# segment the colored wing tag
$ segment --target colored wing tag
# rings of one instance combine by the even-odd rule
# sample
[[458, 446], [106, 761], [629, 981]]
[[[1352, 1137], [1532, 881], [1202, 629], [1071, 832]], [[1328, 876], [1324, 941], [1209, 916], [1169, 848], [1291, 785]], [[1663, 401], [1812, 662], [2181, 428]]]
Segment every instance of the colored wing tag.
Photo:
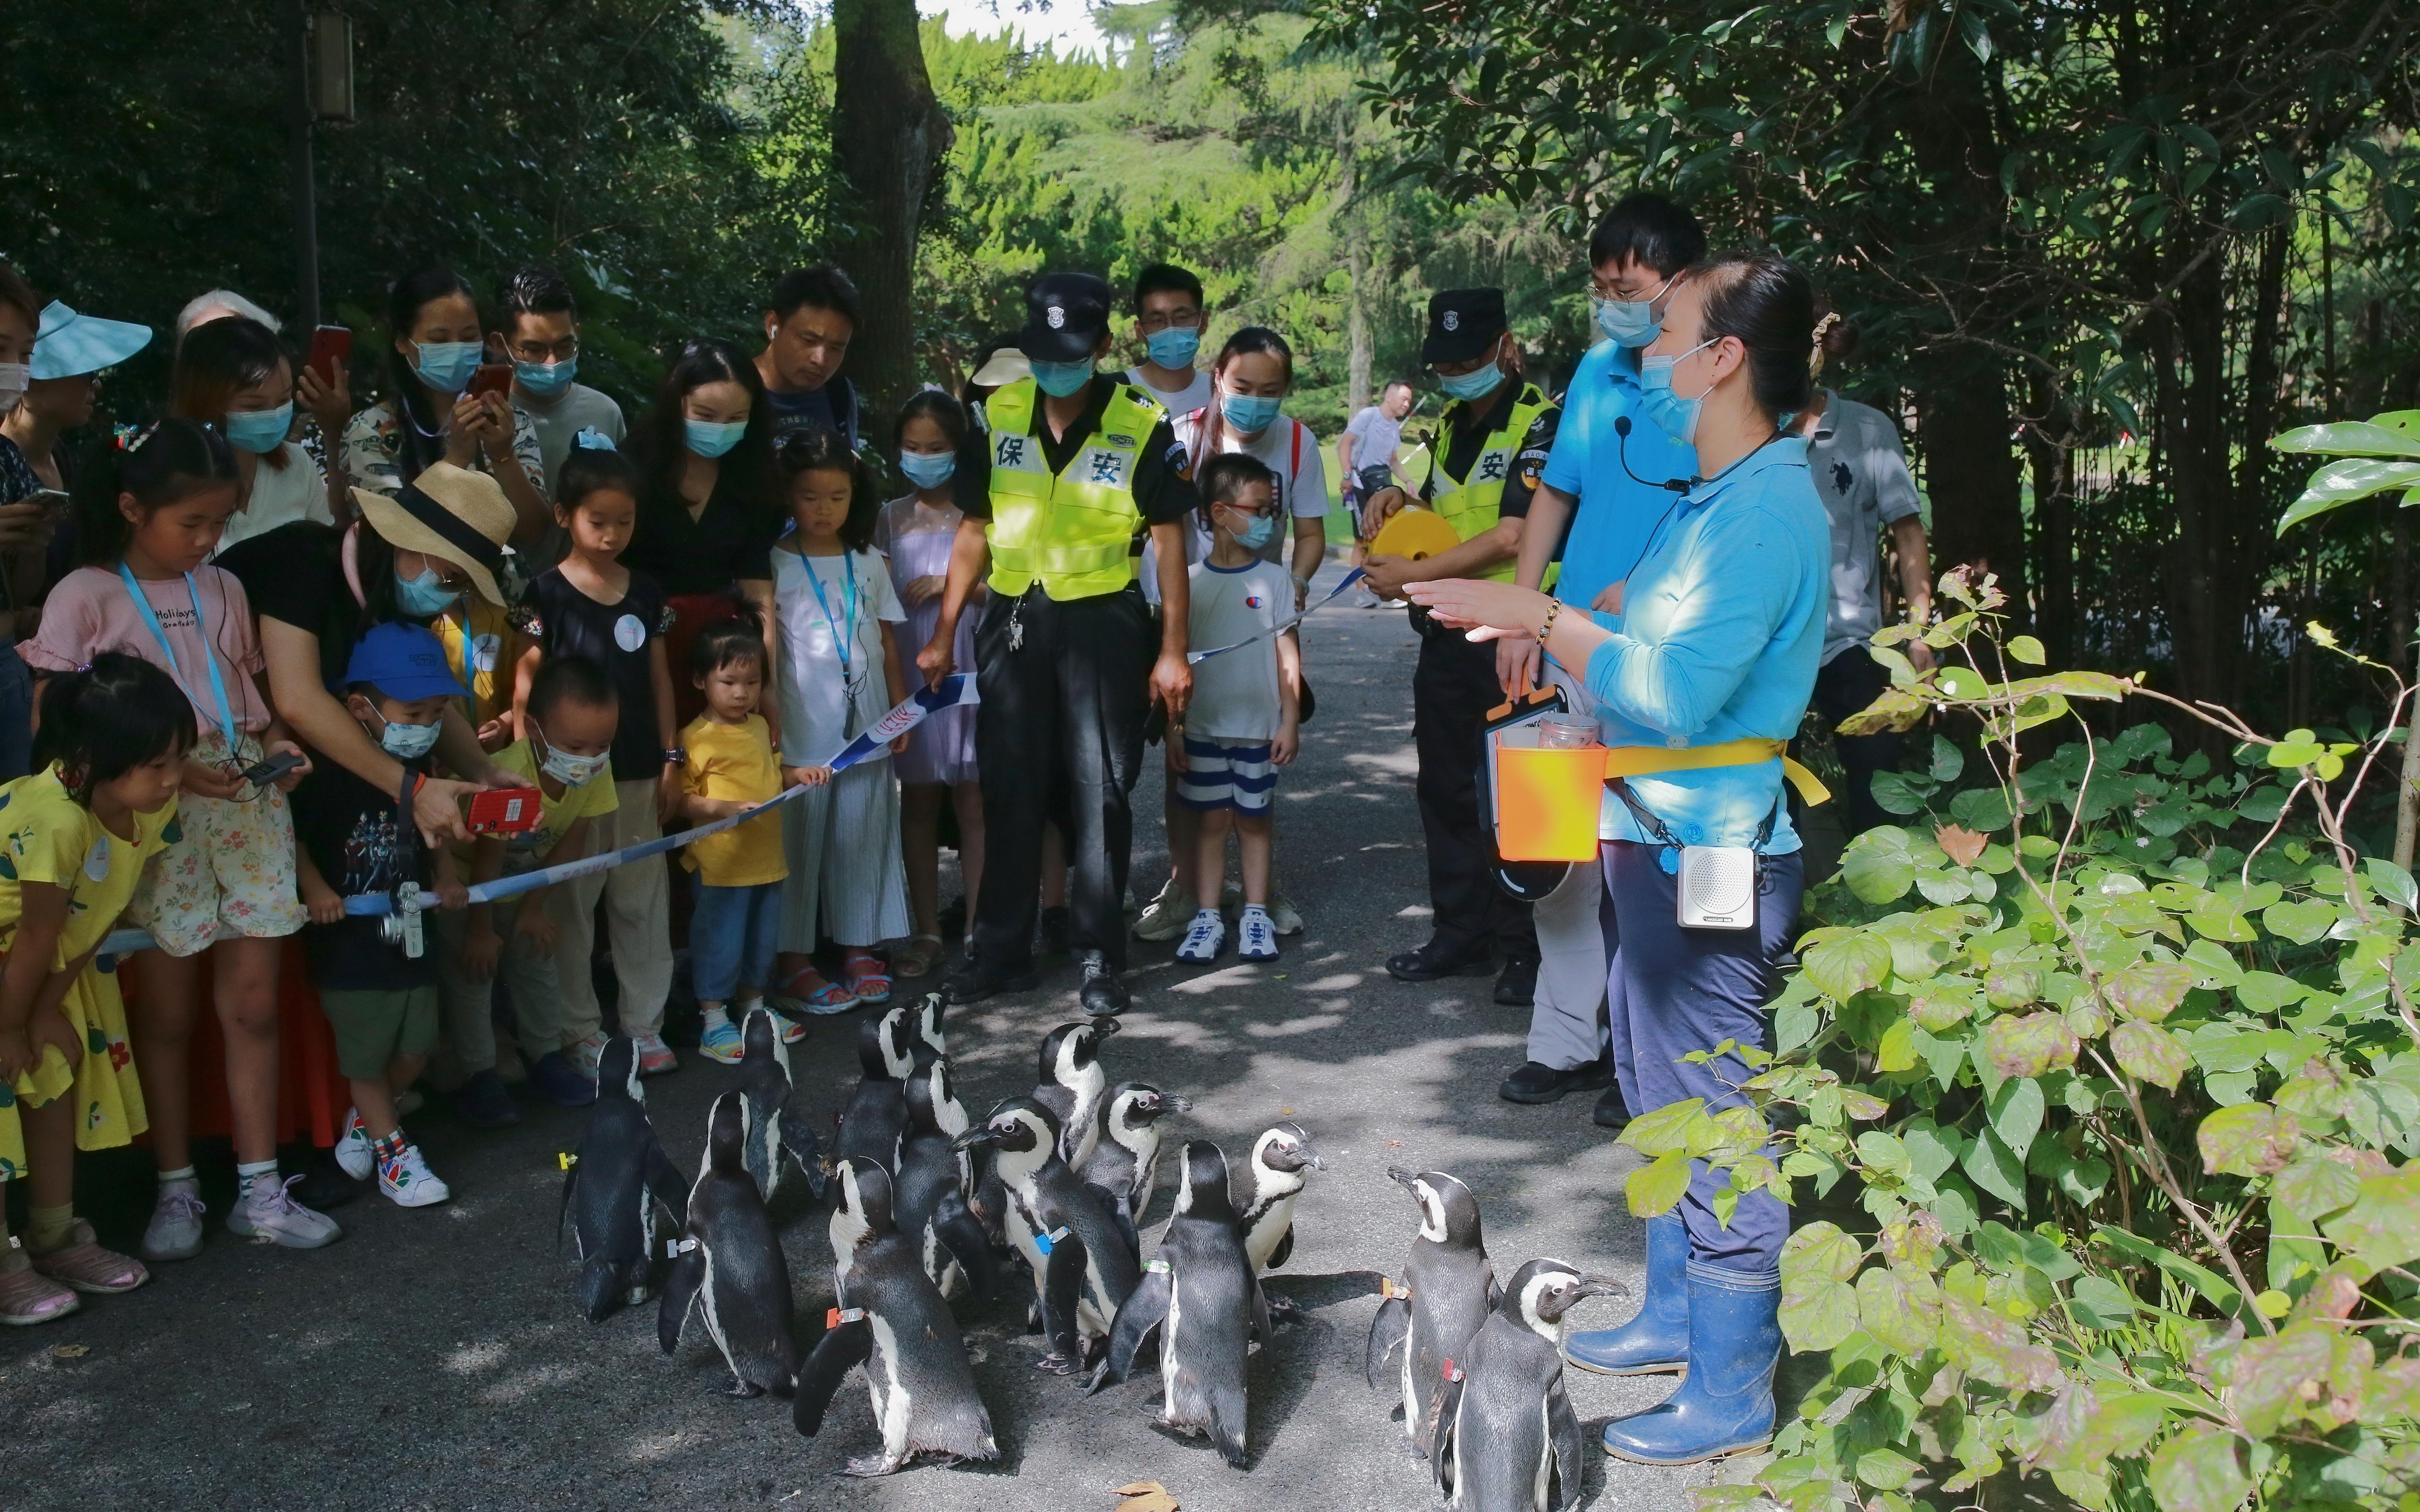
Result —
[[559, 1169], [567, 1171], [578, 1163], [579, 1158], [576, 1153], [563, 1152], [558, 1152]]
[[694, 1250], [698, 1247], [698, 1241], [692, 1236], [676, 1240], [668, 1240], [666, 1247], [667, 1257], [672, 1258]]
[[1167, 1260], [1160, 1258], [1154, 1258], [1145, 1268], [1147, 1273], [1171, 1273], [1171, 1268]]
[[867, 1316], [864, 1309], [834, 1307], [827, 1310], [825, 1325], [828, 1331], [843, 1325], [861, 1320]]
[[1411, 1288], [1395, 1281], [1391, 1278], [1381, 1276], [1380, 1294], [1387, 1299], [1410, 1301], [1413, 1294]]
[[1070, 1232], [1069, 1227], [1063, 1226], [1052, 1231], [1036, 1235], [1034, 1242], [1038, 1251], [1047, 1256], [1054, 1252], [1055, 1245], [1067, 1238]]

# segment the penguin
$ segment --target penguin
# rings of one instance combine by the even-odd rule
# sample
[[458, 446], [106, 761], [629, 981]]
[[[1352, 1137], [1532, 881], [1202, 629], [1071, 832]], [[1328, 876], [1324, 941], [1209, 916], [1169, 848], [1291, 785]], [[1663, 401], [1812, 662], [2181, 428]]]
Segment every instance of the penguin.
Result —
[[823, 1190], [819, 1146], [794, 1088], [787, 1048], [770, 1011], [761, 1005], [750, 1011], [743, 1027], [743, 1056], [739, 1068], [740, 1089], [746, 1099], [750, 1117], [746, 1165], [768, 1207], [794, 1165], [804, 1173], [809, 1188], [819, 1200]]
[[1384, 1282], [1386, 1296], [1373, 1320], [1365, 1355], [1365, 1376], [1373, 1388], [1388, 1355], [1400, 1349], [1404, 1432], [1413, 1454], [1428, 1456], [1443, 1362], [1457, 1356], [1497, 1304], [1500, 1292], [1484, 1248], [1480, 1213], [1475, 1199], [1461, 1180], [1439, 1171], [1416, 1173], [1395, 1166], [1388, 1176], [1407, 1189], [1420, 1208], [1421, 1225], [1412, 1245], [1404, 1284]]
[[1097, 1058], [1102, 1041], [1118, 1031], [1118, 1021], [1111, 1016], [1085, 1022], [1060, 1025], [1045, 1037], [1039, 1052], [1039, 1083], [1032, 1096], [1051, 1112], [1061, 1132], [1061, 1152], [1071, 1168], [1080, 1169], [1097, 1141], [1097, 1109], [1108, 1083]]
[[946, 1057], [938, 1057], [909, 1073], [904, 1085], [908, 1117], [892, 1194], [893, 1221], [901, 1232], [918, 1244], [930, 1276], [947, 1299], [970, 1291], [979, 1304], [988, 1304], [996, 1290], [997, 1273], [988, 1237], [967, 1205], [975, 1181], [970, 1152], [954, 1148], [954, 1141], [971, 1123], [952, 1087], [952, 1068]]
[[1139, 1082], [1122, 1083], [1100, 1102], [1094, 1147], [1078, 1169], [1084, 1180], [1116, 1196], [1130, 1220], [1139, 1222], [1152, 1198], [1162, 1139], [1156, 1121], [1167, 1113], [1190, 1111], [1190, 1101]]
[[659, 1341], [665, 1354], [675, 1351], [693, 1304], [702, 1310], [707, 1329], [735, 1374], [734, 1396], [789, 1395], [799, 1361], [793, 1332], [792, 1300], [786, 1261], [745, 1159], [751, 1137], [747, 1098], [734, 1090], [718, 1096], [710, 1107], [706, 1163], [687, 1198], [685, 1237], [672, 1246], [676, 1255], [659, 1309]]
[[985, 1123], [957, 1137], [960, 1148], [989, 1144], [1012, 1210], [1008, 1226], [1014, 1242], [1032, 1269], [1049, 1351], [1037, 1367], [1058, 1374], [1074, 1373], [1095, 1342], [1107, 1337], [1117, 1313], [1140, 1277], [1140, 1261], [1134, 1231], [1110, 1195], [1078, 1179], [1059, 1153], [1061, 1130], [1049, 1110], [1032, 1098], [1015, 1097], [999, 1103]]
[[910, 1048], [914, 1063], [919, 1069], [948, 1054], [943, 1026], [946, 1002], [944, 994], [934, 992], [925, 995], [916, 1011], [913, 1026], [915, 1035]]
[[1477, 1512], [1563, 1512], [1576, 1505], [1583, 1487], [1580, 1427], [1564, 1389], [1559, 1324], [1566, 1310], [1584, 1298], [1622, 1294], [1627, 1289], [1611, 1278], [1583, 1275], [1560, 1260], [1541, 1257], [1517, 1270], [1498, 1304], [1439, 1381], [1440, 1402], [1432, 1456], [1432, 1473], [1451, 1506]]
[[[1294, 1200], [1307, 1182], [1306, 1169], [1326, 1170], [1325, 1163], [1300, 1126], [1288, 1122], [1270, 1127], [1255, 1141], [1248, 1171], [1237, 1173], [1232, 1198], [1245, 1230], [1248, 1249], [1257, 1274], [1284, 1265], [1293, 1248], [1292, 1212]], [[1280, 1304], [1281, 1311], [1291, 1311], [1291, 1304]]]
[[1087, 1396], [1125, 1381], [1143, 1340], [1157, 1330], [1163, 1396], [1158, 1426], [1210, 1437], [1229, 1467], [1240, 1470], [1246, 1465], [1246, 1361], [1254, 1336], [1268, 1343], [1272, 1328], [1231, 1198], [1227, 1164], [1218, 1145], [1198, 1139], [1182, 1147], [1176, 1206], [1156, 1257], [1116, 1315], [1107, 1353], [1087, 1385]]
[[915, 1064], [909, 1040], [911, 1010], [903, 1000], [879, 1017], [861, 1022], [858, 1046], [862, 1077], [841, 1119], [834, 1155], [871, 1159], [888, 1171], [896, 1167], [899, 1142], [907, 1118], [903, 1082]]
[[965, 1342], [947, 1304], [926, 1272], [916, 1242], [893, 1223], [892, 1182], [878, 1164], [848, 1156], [838, 1166], [830, 1228], [835, 1255], [836, 1305], [829, 1316], [830, 1326], [799, 1372], [793, 1407], [793, 1426], [805, 1437], [818, 1435], [832, 1396], [852, 1365], [863, 1365], [882, 1452], [847, 1461], [844, 1473], [861, 1477], [892, 1473], [920, 1453], [944, 1456], [950, 1463], [1000, 1458], [988, 1414], [977, 1392]]
[[[687, 1208], [687, 1183], [663, 1149], [647, 1119], [635, 1048], [628, 1037], [614, 1037], [602, 1051], [597, 1094], [577, 1149], [566, 1164], [557, 1234], [568, 1221], [582, 1270], [578, 1288], [584, 1317], [597, 1323], [626, 1304], [635, 1305], [645, 1301], [651, 1264], [662, 1253], [659, 1237], [672, 1233]], [[659, 1223], [659, 1210], [670, 1221]]]

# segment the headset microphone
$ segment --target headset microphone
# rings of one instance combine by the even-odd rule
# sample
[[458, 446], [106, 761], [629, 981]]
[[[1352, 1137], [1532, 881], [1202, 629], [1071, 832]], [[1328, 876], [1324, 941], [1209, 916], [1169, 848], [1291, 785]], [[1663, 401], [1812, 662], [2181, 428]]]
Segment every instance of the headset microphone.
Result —
[[1638, 475], [1629, 466], [1626, 455], [1627, 439], [1633, 427], [1629, 415], [1621, 415], [1615, 418], [1614, 426], [1618, 439], [1618, 455], [1624, 471], [1633, 481], [1681, 494], [1686, 494], [1693, 486], [1693, 479], [1668, 479], [1658, 484]]

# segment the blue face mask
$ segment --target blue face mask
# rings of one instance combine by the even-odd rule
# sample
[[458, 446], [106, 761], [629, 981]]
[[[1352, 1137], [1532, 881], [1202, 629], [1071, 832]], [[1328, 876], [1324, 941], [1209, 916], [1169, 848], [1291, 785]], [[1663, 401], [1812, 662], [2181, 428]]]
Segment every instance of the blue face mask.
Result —
[[1237, 530], [1232, 522], [1244, 517], [1230, 509], [1228, 516], [1231, 529], [1238, 545], [1249, 550], [1256, 551], [1266, 545], [1273, 538], [1277, 522], [1273, 515], [1263, 515], [1249, 517], [1249, 525]]
[[1164, 368], [1178, 369], [1190, 367], [1200, 347], [1200, 332], [1190, 328], [1171, 327], [1150, 333], [1146, 338], [1147, 352], [1152, 363]]
[[1654, 311], [1654, 301], [1661, 298], [1670, 288], [1673, 279], [1669, 279], [1645, 301], [1628, 301], [1591, 299], [1595, 320], [1603, 334], [1624, 347], [1640, 348], [1652, 344], [1662, 332], [1662, 319]]
[[285, 443], [291, 424], [293, 406], [290, 401], [272, 410], [232, 412], [226, 415], [223, 429], [227, 440], [234, 446], [257, 455], [274, 452]]
[[1046, 393], [1054, 397], [1068, 397], [1081, 391], [1091, 379], [1094, 371], [1094, 362], [1089, 358], [1080, 362], [1069, 363], [1031, 362], [1032, 373], [1039, 388]]
[[1693, 445], [1704, 394], [1689, 398], [1675, 393], [1671, 388], [1673, 370], [1678, 361], [1715, 344], [1711, 340], [1674, 357], [1645, 357], [1641, 363], [1641, 405], [1650, 419], [1683, 445]]
[[902, 450], [899, 455], [901, 471], [912, 486], [920, 489], [929, 489], [939, 487], [954, 476], [956, 459], [954, 453], [926, 454]]
[[702, 458], [710, 459], [720, 458], [733, 449], [744, 436], [747, 428], [746, 423], [716, 423], [687, 419], [684, 423], [685, 444], [688, 450]]
[[1439, 375], [1438, 380], [1441, 388], [1450, 398], [1466, 402], [1473, 402], [1486, 397], [1499, 386], [1504, 377], [1500, 364], [1491, 361], [1488, 364], [1470, 373], [1451, 376]]
[[560, 361], [541, 363], [515, 360], [514, 364], [517, 384], [529, 395], [542, 399], [554, 398], [568, 390], [576, 376], [578, 362], [576, 355]]
[[442, 730], [442, 722], [422, 725], [385, 720], [380, 734], [380, 748], [399, 760], [410, 761], [426, 756], [436, 744]]
[[454, 342], [450, 343], [414, 343], [416, 355], [412, 369], [422, 382], [436, 392], [457, 395], [468, 386], [484, 354], [484, 346], [477, 342]]
[[1266, 428], [1279, 414], [1281, 402], [1280, 397], [1222, 393], [1219, 400], [1221, 412], [1228, 424], [1244, 435], [1256, 435]]
[[407, 579], [397, 576], [396, 583], [396, 596], [398, 609], [408, 615], [419, 618], [430, 618], [442, 613], [461, 596], [459, 590], [443, 587], [434, 567], [426, 567], [417, 577]]

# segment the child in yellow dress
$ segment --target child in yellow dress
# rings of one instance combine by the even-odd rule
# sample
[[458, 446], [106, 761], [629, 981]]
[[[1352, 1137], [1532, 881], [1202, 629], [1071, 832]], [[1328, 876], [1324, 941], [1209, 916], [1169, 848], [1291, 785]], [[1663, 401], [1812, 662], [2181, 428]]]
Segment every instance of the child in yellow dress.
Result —
[[0, 1258], [0, 1323], [48, 1322], [77, 1309], [76, 1294], [129, 1291], [149, 1278], [141, 1261], [99, 1247], [90, 1226], [74, 1215], [72, 1182], [76, 1150], [121, 1147], [148, 1127], [114, 965], [98, 952], [134, 892], [147, 859], [172, 842], [182, 764], [198, 738], [192, 707], [166, 673], [138, 657], [104, 652], [87, 669], [52, 676], [41, 695], [34, 775], [0, 786], [0, 1178], [30, 1180], [28, 1229]]

